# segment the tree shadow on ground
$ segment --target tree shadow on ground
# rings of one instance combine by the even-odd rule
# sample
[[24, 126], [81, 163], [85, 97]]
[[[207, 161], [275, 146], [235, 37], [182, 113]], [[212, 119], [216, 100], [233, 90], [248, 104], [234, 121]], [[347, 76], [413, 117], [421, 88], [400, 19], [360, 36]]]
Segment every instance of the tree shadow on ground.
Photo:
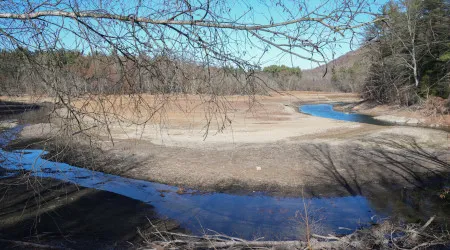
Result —
[[[139, 227], [142, 231], [152, 230], [148, 221], [150, 219], [161, 230], [173, 231], [178, 229], [178, 224], [172, 221], [158, 219], [153, 207], [149, 204], [113, 193], [91, 189], [81, 188], [75, 185], [48, 178], [33, 178], [22, 176], [0, 179], [0, 189], [2, 200], [0, 204], [0, 240], [31, 242], [56, 246], [63, 248], [86, 249], [121, 249], [134, 248], [141, 243], [142, 239], [137, 232]], [[25, 246], [0, 241], [0, 248], [4, 249], [15, 248], [21, 248]]]
[[[305, 154], [318, 163], [318, 165], [313, 165], [318, 172], [318, 176], [313, 177], [316, 178], [327, 179], [328, 183], [336, 185], [342, 187], [351, 195], [356, 195], [361, 194], [361, 187], [358, 178], [357, 172], [353, 164], [346, 161], [346, 159], [339, 156], [334, 152], [328, 144], [318, 144], [312, 145], [302, 149]], [[345, 166], [345, 170], [348, 171], [346, 175], [342, 174], [343, 166]]]
[[364, 196], [379, 219], [387, 217], [410, 223], [426, 222], [431, 216], [436, 216], [439, 225], [449, 225], [450, 211], [450, 203], [438, 196], [443, 187], [449, 183], [450, 164], [447, 160], [448, 154], [445, 150], [439, 150], [427, 148], [419, 143], [414, 137], [397, 135], [393, 138], [368, 139], [349, 145], [309, 144], [300, 149], [306, 158], [312, 160], [312, 164], [317, 171], [311, 178], [319, 178], [327, 180], [326, 188], [321, 188], [322, 193], [318, 194], [315, 188], [307, 190], [311, 196], [322, 196], [326, 189], [331, 193], [346, 196]]
[[[137, 232], [138, 227], [143, 231], [154, 230], [150, 226], [148, 219], [165, 231], [175, 230], [179, 227], [176, 222], [158, 219], [153, 207], [146, 203], [106, 191], [84, 188], [66, 182], [48, 178], [35, 177], [29, 171], [16, 171], [14, 176], [0, 178], [0, 248], [23, 248], [23, 245], [11, 244], [10, 240], [40, 243], [77, 249], [119, 249], [136, 248], [135, 244], [141, 243], [142, 239]], [[71, 165], [121, 175], [139, 166], [149, 158], [113, 155], [97, 147], [84, 144], [78, 144], [72, 141], [68, 143], [60, 140], [39, 138], [26, 140], [19, 139], [8, 145], [8, 150], [25, 149], [42, 149], [49, 152], [44, 158], [51, 161], [67, 163]]]
[[436, 180], [436, 178], [447, 178], [450, 169], [450, 165], [446, 158], [449, 152], [428, 149], [418, 143], [414, 137], [395, 135], [394, 139], [383, 138], [367, 139], [348, 145], [331, 146], [325, 143], [315, 144], [310, 144], [300, 148], [302, 155], [311, 160], [313, 165], [317, 172], [312, 178], [319, 178], [327, 181], [328, 185], [333, 185], [343, 190], [349, 195], [362, 195], [368, 191], [373, 192], [365, 187], [373, 189], [375, 185], [383, 188], [404, 186], [419, 188], [425, 186], [430, 179]]

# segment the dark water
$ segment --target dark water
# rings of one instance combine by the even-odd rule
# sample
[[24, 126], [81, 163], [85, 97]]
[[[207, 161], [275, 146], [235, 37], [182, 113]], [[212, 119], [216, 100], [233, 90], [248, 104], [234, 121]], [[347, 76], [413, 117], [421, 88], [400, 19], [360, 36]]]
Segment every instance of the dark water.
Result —
[[333, 119], [338, 120], [349, 121], [363, 123], [386, 126], [393, 124], [386, 122], [375, 119], [371, 116], [367, 115], [351, 113], [347, 113], [335, 111], [332, 104], [306, 104], [299, 107], [300, 112], [314, 116]]
[[263, 236], [267, 239], [297, 239], [302, 233], [303, 227], [300, 216], [296, 218], [296, 212], [302, 213], [306, 204], [311, 217], [321, 221], [320, 231], [326, 233], [347, 233], [351, 230], [370, 224], [374, 215], [385, 216], [374, 211], [367, 199], [361, 196], [356, 196], [325, 198], [311, 198], [307, 199], [299, 198], [273, 197], [258, 193], [246, 195], [237, 195], [221, 193], [197, 193], [192, 191], [185, 194], [176, 194], [176, 187], [139, 180], [131, 179], [75, 167], [62, 163], [51, 162], [41, 158], [46, 152], [39, 150], [22, 150], [12, 152], [0, 151], [1, 157], [5, 160], [1, 167], [11, 170], [24, 170], [31, 171], [34, 176], [52, 178], [78, 184], [79, 186], [112, 192], [118, 194], [147, 203], [153, 206], [159, 215], [178, 221], [183, 227], [197, 234], [202, 234], [204, 230], [209, 229], [230, 235], [251, 239]]
[[172, 219], [179, 222], [181, 226], [195, 234], [202, 234], [209, 229], [226, 234], [251, 239], [262, 237], [275, 240], [300, 238], [303, 234], [304, 226], [300, 216], [304, 214], [304, 206], [306, 206], [310, 219], [320, 221], [314, 231], [323, 234], [332, 233], [345, 234], [361, 227], [367, 226], [381, 218], [389, 216], [400, 216], [406, 221], [417, 221], [419, 215], [423, 217], [434, 214], [448, 214], [450, 208], [429, 201], [434, 197], [428, 193], [422, 195], [416, 192], [402, 190], [372, 197], [354, 196], [319, 198], [306, 198], [274, 197], [259, 193], [254, 193], [246, 195], [239, 195], [220, 193], [201, 193], [190, 191], [184, 194], [176, 194], [176, 187], [140, 180], [132, 179], [79, 168], [63, 163], [52, 162], [41, 158], [46, 152], [39, 150], [20, 150], [11, 152], [1, 151], [2, 167], [11, 171], [16, 170], [24, 170], [31, 171], [34, 176], [52, 178], [69, 182], [84, 187], [111, 192], [147, 203], [153, 206], [159, 216]]

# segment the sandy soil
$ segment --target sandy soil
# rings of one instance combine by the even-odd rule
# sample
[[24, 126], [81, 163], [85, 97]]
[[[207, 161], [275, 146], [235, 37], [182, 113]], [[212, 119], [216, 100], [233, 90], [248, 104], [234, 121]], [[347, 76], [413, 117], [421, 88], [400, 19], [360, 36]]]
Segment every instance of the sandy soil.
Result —
[[[114, 139], [139, 139], [166, 146], [197, 147], [210, 147], [215, 145], [222, 148], [224, 144], [261, 143], [271, 143], [291, 137], [318, 133], [330, 130], [359, 127], [359, 125], [312, 117], [298, 112], [298, 103], [308, 103], [337, 101], [348, 102], [358, 100], [357, 95], [353, 94], [309, 92], [287, 92], [283, 93], [274, 93], [270, 96], [256, 96], [254, 100], [241, 96], [228, 96], [211, 103], [206, 102], [197, 96], [183, 96], [161, 101], [152, 96], [144, 96], [142, 100], [152, 106], [157, 106], [164, 102], [170, 102], [157, 112], [146, 126], [130, 124], [130, 119], [137, 124], [148, 119], [146, 115], [154, 109], [141, 110], [138, 116], [134, 110], [129, 110], [134, 104], [134, 99], [120, 97], [120, 101], [116, 99], [110, 103], [122, 103], [122, 105], [115, 105], [115, 113], [119, 113], [127, 121], [122, 123], [115, 122], [109, 123], [109, 131]], [[77, 104], [94, 113], [101, 109], [95, 105], [88, 105], [84, 104]], [[105, 104], [107, 111], [110, 104]]]
[[[448, 132], [423, 128], [394, 126], [388, 127], [340, 121], [310, 116], [297, 112], [297, 103], [350, 102], [358, 101], [357, 96], [352, 94], [301, 92], [290, 92], [268, 96], [256, 96], [257, 104], [249, 109], [247, 98], [234, 96], [226, 97], [226, 104], [203, 104], [199, 97], [183, 96], [157, 112], [153, 109], [142, 109], [137, 113], [130, 109], [135, 100], [127, 97], [111, 97], [101, 105], [96, 102], [80, 102], [76, 104], [87, 114], [94, 113], [100, 108], [121, 114], [122, 121], [108, 117], [108, 132], [94, 138], [101, 146], [105, 155], [132, 157], [140, 163], [132, 166], [102, 164], [96, 167], [104, 171], [158, 182], [204, 190], [237, 191], [272, 191], [286, 193], [299, 193], [303, 188], [332, 186], [341, 193], [358, 194], [364, 192], [364, 187], [375, 185], [416, 185], [432, 175], [449, 170], [447, 150], [448, 144]], [[23, 141], [54, 135], [55, 130], [48, 125], [33, 125], [24, 129], [22, 136]], [[155, 114], [145, 126], [133, 124], [144, 120], [143, 111]], [[140, 102], [146, 103], [161, 104], [160, 100], [152, 96], [144, 96]], [[86, 115], [84, 121], [87, 127], [92, 127], [92, 116]], [[68, 157], [64, 160], [80, 166], [80, 162], [74, 162], [74, 157]], [[105, 126], [89, 130], [93, 133], [105, 130]], [[211, 121], [208, 133], [205, 138], [205, 124]], [[40, 143], [41, 148], [51, 145]], [[228, 125], [222, 130], [222, 124]]]

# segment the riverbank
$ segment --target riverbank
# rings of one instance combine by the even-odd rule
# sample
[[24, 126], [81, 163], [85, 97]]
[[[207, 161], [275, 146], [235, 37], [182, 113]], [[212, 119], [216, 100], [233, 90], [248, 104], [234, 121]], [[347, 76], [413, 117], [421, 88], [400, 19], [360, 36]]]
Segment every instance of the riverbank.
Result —
[[[159, 123], [150, 122], [145, 127], [123, 122], [110, 121], [107, 134], [99, 132], [86, 144], [79, 134], [70, 139], [55, 136], [56, 125], [38, 124], [26, 127], [12, 147], [21, 148], [28, 145], [54, 152], [50, 159], [114, 174], [187, 188], [204, 191], [239, 192], [261, 191], [282, 195], [299, 195], [307, 189], [312, 193], [326, 195], [362, 194], [366, 190], [372, 190], [375, 185], [383, 189], [386, 184], [409, 187], [415, 186], [432, 175], [448, 171], [447, 132], [423, 128], [393, 126], [389, 127], [319, 118], [300, 113], [292, 106], [302, 102], [346, 102], [357, 99], [355, 95], [328, 93], [297, 92], [258, 98], [258, 104], [250, 113], [242, 97], [226, 97], [233, 109], [229, 114], [232, 124], [219, 132], [211, 128], [207, 137], [204, 137], [204, 109], [195, 110], [188, 114], [176, 108], [182, 104], [196, 106], [198, 101], [192, 96], [187, 103], [183, 98], [178, 104], [166, 109], [164, 127]], [[108, 159], [122, 159], [108, 165]]]
[[176, 222], [159, 217], [155, 212], [153, 207], [149, 204], [122, 196], [114, 193], [85, 188], [69, 183], [50, 178], [36, 178], [25, 173], [9, 172], [14, 174], [7, 177], [0, 175], [0, 190], [2, 197], [0, 204], [0, 248], [7, 249], [135, 249], [143, 245], [144, 240], [137, 230], [150, 237], [154, 229], [149, 222], [150, 219], [154, 226], [160, 230], [186, 233]]
[[[216, 134], [214, 130], [204, 139], [203, 119], [205, 113], [200, 110], [190, 115], [173, 107], [167, 109], [164, 126], [154, 121], [149, 122], [145, 128], [121, 121], [110, 120], [108, 134], [93, 129], [82, 133], [61, 130], [61, 118], [55, 117], [52, 123], [40, 123], [26, 126], [15, 141], [9, 145], [9, 149], [39, 148], [50, 151], [47, 159], [58, 162], [65, 162], [76, 166], [132, 178], [174, 185], [172, 192], [165, 188], [156, 194], [157, 200], [171, 207], [182, 208], [191, 203], [184, 201], [192, 199], [194, 206], [172, 216], [185, 215], [195, 219], [205, 215], [202, 226], [227, 232], [233, 232], [239, 229], [247, 239], [262, 234], [263, 230], [255, 229], [263, 220], [270, 230], [276, 226], [286, 228], [286, 221], [298, 223], [297, 211], [302, 202], [293, 202], [300, 196], [311, 198], [312, 210], [327, 215], [322, 225], [345, 226], [342, 218], [364, 219], [368, 222], [377, 216], [390, 216], [409, 222], [423, 221], [427, 217], [438, 214], [438, 221], [446, 220], [449, 210], [442, 206], [438, 190], [422, 192], [414, 187], [426, 187], [432, 183], [439, 182], [438, 177], [445, 178], [449, 170], [446, 131], [415, 127], [381, 126], [326, 119], [299, 113], [295, 107], [301, 97], [304, 103], [350, 101], [356, 98], [350, 95], [323, 94], [299, 93], [295, 98], [291, 95], [260, 98], [258, 107], [249, 113], [241, 97], [228, 98], [234, 107], [229, 114], [233, 125]], [[146, 198], [144, 185], [137, 193]], [[111, 203], [120, 202], [133, 206], [138, 205], [113, 199]], [[85, 119], [86, 127], [92, 127], [91, 121]], [[170, 203], [168, 198], [173, 196], [177, 203]], [[269, 236], [274, 237], [273, 231], [268, 230]], [[187, 211], [193, 211], [197, 216], [190, 215]], [[120, 216], [113, 214], [101, 218]], [[131, 190], [121, 185], [121, 190]], [[198, 105], [193, 99], [190, 105]], [[104, 197], [95, 200], [103, 202]], [[286, 230], [293, 234], [296, 230]], [[102, 230], [100, 221], [98, 231]], [[161, 211], [170, 211], [164, 207]]]
[[[263, 193], [257, 193], [234, 195], [219, 193], [206, 193], [193, 190], [180, 190], [174, 187], [101, 173], [56, 162], [50, 162], [42, 159], [43, 152], [39, 150], [24, 150], [15, 152], [0, 152], [5, 160], [3, 166], [14, 174], [26, 173], [18, 179], [25, 179], [30, 190], [23, 191], [22, 195], [34, 195], [42, 190], [43, 194], [34, 202], [41, 208], [36, 210], [30, 202], [31, 213], [35, 212], [37, 216], [58, 211], [61, 204], [54, 204], [48, 197], [56, 196], [57, 201], [64, 194], [74, 201], [72, 191], [59, 190], [59, 185], [73, 185], [66, 182], [93, 189], [101, 196], [105, 191], [113, 193], [149, 204], [159, 218], [167, 216], [198, 237], [205, 234], [205, 227], [227, 235], [236, 235], [250, 241], [256, 238], [255, 234], [267, 240], [287, 240], [304, 239], [306, 231], [302, 216], [308, 216], [313, 233], [328, 234], [346, 234], [358, 228], [366, 227], [388, 216], [406, 223], [412, 223], [426, 220], [433, 215], [439, 223], [446, 223], [449, 211], [448, 204], [433, 191], [431, 184], [438, 184], [440, 180], [429, 180], [426, 189], [399, 189], [377, 194], [375, 187], [370, 195], [363, 196], [359, 194], [336, 197], [327, 197], [321, 194], [317, 194], [311, 198], [297, 197], [270, 197]], [[23, 213], [17, 218], [8, 212], [1, 224], [12, 224], [16, 226], [29, 217], [28, 213]], [[17, 208], [24, 204], [15, 200], [16, 195], [11, 195], [7, 190], [3, 197], [7, 200], [5, 208], [9, 209], [10, 200]], [[78, 234], [77, 227], [60, 228], [59, 232], [71, 233], [74, 237]], [[54, 187], [44, 186], [49, 180], [60, 184]], [[0, 186], [18, 185], [16, 183], [4, 183]], [[73, 193], [82, 193], [83, 189], [73, 191]], [[87, 240], [92, 240], [92, 236], [85, 236]], [[115, 220], [119, 223], [126, 223], [126, 221]], [[5, 176], [10, 180], [15, 176]], [[103, 199], [95, 201], [103, 204]], [[45, 228], [45, 222], [39, 229]], [[275, 244], [289, 244], [284, 242]]]
[[352, 112], [369, 115], [374, 117], [374, 119], [400, 125], [415, 126], [450, 129], [450, 114], [443, 114], [436, 111], [437, 106], [430, 107], [426, 105], [416, 105], [408, 107], [396, 105], [382, 105], [365, 101], [359, 101], [361, 102], [338, 104], [334, 106], [335, 110], [347, 112]]

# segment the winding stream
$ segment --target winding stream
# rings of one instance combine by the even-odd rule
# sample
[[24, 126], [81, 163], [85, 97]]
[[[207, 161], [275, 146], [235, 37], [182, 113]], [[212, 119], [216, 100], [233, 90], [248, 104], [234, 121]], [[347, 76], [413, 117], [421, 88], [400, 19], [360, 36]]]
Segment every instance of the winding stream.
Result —
[[[250, 239], [262, 237], [266, 240], [274, 239], [279, 240], [296, 239], [301, 236], [304, 228], [300, 218], [296, 215], [297, 211], [301, 214], [306, 203], [312, 219], [320, 220], [320, 233], [324, 234], [331, 233], [346, 234], [358, 228], [369, 225], [379, 218], [384, 218], [388, 216], [399, 216], [405, 218], [417, 218], [418, 214], [425, 217], [441, 208], [428, 200], [424, 201], [423, 197], [408, 195], [408, 191], [401, 190], [373, 197], [356, 196], [303, 198], [299, 197], [277, 197], [262, 193], [255, 192], [245, 195], [241, 195], [222, 193], [202, 193], [191, 190], [184, 194], [177, 194], [177, 187], [145, 181], [127, 178], [81, 168], [62, 163], [49, 161], [42, 158], [47, 152], [40, 150], [29, 150], [5, 151], [1, 150], [2, 167], [18, 174], [22, 170], [30, 171], [34, 176], [52, 178], [76, 184], [80, 186], [114, 193], [152, 205], [159, 216], [169, 218], [178, 222], [180, 226], [190, 231], [194, 234], [203, 234], [205, 229], [209, 229], [229, 235]], [[314, 115], [326, 115], [331, 118], [336, 119], [344, 117], [361, 122], [363, 118], [368, 122], [373, 121], [365, 117], [350, 115], [336, 114], [329, 105], [306, 105], [301, 107], [302, 112], [308, 112]], [[3, 133], [0, 137], [1, 146], [6, 145], [22, 128], [18, 126]], [[11, 176], [10, 172], [2, 178]]]
[[361, 196], [356, 196], [325, 198], [312, 198], [308, 199], [279, 197], [268, 196], [262, 193], [255, 193], [248, 195], [237, 195], [221, 193], [210, 193], [202, 194], [191, 191], [185, 194], [176, 193], [178, 188], [171, 186], [117, 176], [75, 167], [64, 163], [52, 162], [41, 158], [46, 153], [41, 150], [21, 150], [12, 152], [0, 151], [1, 157], [6, 159], [1, 166], [9, 170], [22, 170], [31, 171], [34, 176], [47, 177], [74, 183], [79, 186], [112, 192], [153, 205], [159, 215], [178, 221], [180, 225], [196, 234], [202, 234], [202, 228], [250, 239], [263, 236], [267, 239], [295, 239], [301, 234], [300, 218], [296, 218], [295, 213], [303, 208], [304, 201], [311, 211], [320, 211], [316, 217], [325, 220], [323, 227], [324, 232], [348, 233], [349, 229], [353, 230], [370, 222], [372, 217], [378, 214], [371, 206], [367, 199]]

